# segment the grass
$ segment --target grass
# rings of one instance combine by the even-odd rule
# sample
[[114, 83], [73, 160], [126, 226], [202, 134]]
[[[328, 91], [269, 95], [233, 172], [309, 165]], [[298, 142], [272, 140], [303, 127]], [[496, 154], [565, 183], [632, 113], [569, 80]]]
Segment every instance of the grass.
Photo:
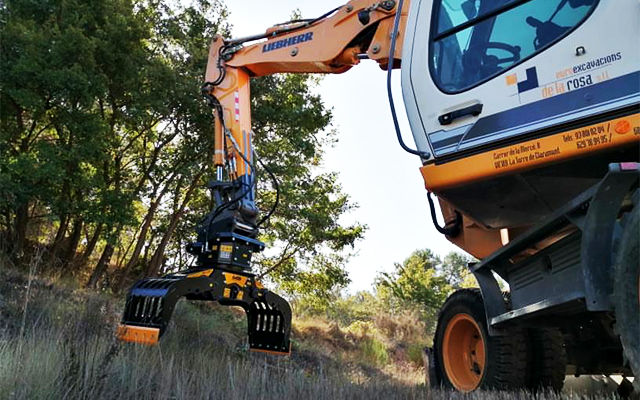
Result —
[[[411, 336], [406, 327], [396, 332], [395, 322], [389, 319], [373, 324], [361, 324], [345, 329], [329, 322], [302, 320], [294, 329], [294, 351], [290, 358], [277, 357], [248, 352], [245, 347], [245, 318], [243, 313], [206, 304], [179, 303], [174, 315], [174, 323], [158, 347], [144, 347], [116, 342], [113, 335], [124, 300], [25, 276], [18, 272], [0, 268], [0, 399], [247, 399], [425, 399], [428, 395], [422, 379], [424, 372], [411, 363], [417, 347], [394, 341], [403, 336]], [[480, 392], [469, 395], [434, 390], [429, 397], [436, 399], [529, 399], [529, 393]], [[537, 397], [542, 400], [563, 398], [550, 394]], [[394, 331], [397, 337], [387, 337], [385, 330]]]

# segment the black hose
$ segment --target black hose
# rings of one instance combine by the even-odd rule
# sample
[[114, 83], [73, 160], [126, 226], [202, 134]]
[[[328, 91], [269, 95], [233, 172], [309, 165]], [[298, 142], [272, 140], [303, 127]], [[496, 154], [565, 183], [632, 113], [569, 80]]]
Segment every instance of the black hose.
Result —
[[387, 89], [390, 107], [393, 121], [398, 141], [403, 150], [411, 154], [417, 155], [425, 159], [430, 157], [429, 153], [409, 148], [404, 142], [401, 133], [396, 113], [391, 86], [391, 79], [394, 61], [395, 47], [402, 10], [403, 0], [399, 0], [395, 17], [394, 26], [391, 40], [391, 44], [388, 61], [387, 76]]
[[274, 202], [270, 210], [267, 215], [266, 215], [257, 223], [256, 227], [260, 227], [264, 222], [268, 221], [275, 211], [279, 203], [280, 191], [279, 187], [279, 183], [276, 177], [273, 173], [260, 159], [261, 158], [256, 158], [258, 162], [267, 172], [270, 176], [273, 182], [276, 193], [276, 197]]
[[428, 191], [427, 193], [430, 210], [431, 215], [433, 223], [437, 231], [440, 233], [450, 237], [456, 237], [460, 232], [462, 224], [462, 216], [456, 209], [456, 219], [453, 225], [449, 227], [442, 227], [438, 224], [436, 214], [435, 205], [433, 200], [431, 196], [431, 192]]
[[269, 33], [260, 34], [247, 37], [244, 38], [232, 39], [227, 42], [228, 45], [237, 45], [252, 41], [273, 37], [306, 28], [326, 18], [341, 8], [342, 6], [335, 8], [316, 18], [312, 19], [306, 20], [304, 24], [288, 28], [285, 28]]

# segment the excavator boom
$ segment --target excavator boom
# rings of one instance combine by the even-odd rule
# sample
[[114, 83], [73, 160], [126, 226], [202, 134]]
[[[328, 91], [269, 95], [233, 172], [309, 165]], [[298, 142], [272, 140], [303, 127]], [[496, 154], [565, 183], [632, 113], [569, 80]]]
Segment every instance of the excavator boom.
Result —
[[216, 176], [210, 187], [216, 206], [197, 229], [198, 241], [187, 245], [187, 251], [198, 259], [191, 269], [156, 278], [146, 278], [135, 283], [128, 293], [124, 314], [117, 335], [123, 341], [154, 345], [166, 330], [176, 303], [180, 299], [215, 301], [223, 305], [241, 306], [247, 314], [249, 345], [251, 350], [287, 355], [290, 350], [291, 309], [286, 300], [263, 287], [251, 267], [252, 254], [264, 250], [264, 244], [258, 240], [259, 228], [264, 219], [260, 219], [255, 200], [255, 157], [250, 105], [250, 78], [277, 73], [342, 73], [359, 63], [362, 58], [375, 59], [383, 68], [400, 61], [401, 45], [392, 44], [392, 31], [401, 32], [400, 26], [406, 22], [409, 0], [393, 1], [354, 0], [313, 20], [293, 21], [270, 28], [266, 33], [232, 41], [216, 35], [211, 45], [202, 93], [214, 111], [214, 164]]

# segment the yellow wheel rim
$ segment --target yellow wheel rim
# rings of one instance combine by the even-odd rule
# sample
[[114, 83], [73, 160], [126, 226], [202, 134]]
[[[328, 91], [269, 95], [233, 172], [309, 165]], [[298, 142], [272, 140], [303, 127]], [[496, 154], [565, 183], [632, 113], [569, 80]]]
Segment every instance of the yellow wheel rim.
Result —
[[481, 329], [475, 320], [469, 314], [456, 314], [449, 322], [445, 330], [443, 344], [443, 360], [445, 371], [449, 380], [456, 389], [460, 391], [467, 392], [475, 390], [479, 385], [484, 374], [485, 362], [485, 345]]

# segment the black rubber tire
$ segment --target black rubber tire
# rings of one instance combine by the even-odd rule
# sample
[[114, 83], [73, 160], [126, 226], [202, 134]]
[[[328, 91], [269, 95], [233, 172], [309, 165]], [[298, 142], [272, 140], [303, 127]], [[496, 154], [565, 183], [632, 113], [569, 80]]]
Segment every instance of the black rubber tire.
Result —
[[485, 311], [481, 294], [478, 289], [461, 289], [449, 296], [440, 311], [434, 340], [435, 366], [439, 382], [446, 388], [455, 389], [448, 377], [444, 366], [442, 350], [443, 338], [446, 327], [450, 320], [456, 315], [462, 313], [470, 315], [482, 330], [482, 334], [485, 345], [485, 367], [483, 375], [477, 389], [496, 389], [505, 390], [525, 387], [526, 380], [527, 348], [527, 338], [526, 333], [523, 329], [517, 328], [508, 329], [505, 335], [497, 336], [489, 336], [487, 329]]
[[564, 340], [562, 333], [558, 328], [532, 328], [528, 330], [529, 348], [527, 379], [527, 388], [532, 391], [545, 390], [552, 390], [558, 392], [562, 389], [566, 373], [567, 357]]
[[623, 348], [624, 356], [633, 372], [636, 379], [634, 384], [636, 391], [640, 391], [640, 277], [640, 207], [635, 206], [624, 219], [624, 228], [618, 249], [614, 266], [614, 292], [613, 296], [616, 316], [616, 330], [619, 335]]

